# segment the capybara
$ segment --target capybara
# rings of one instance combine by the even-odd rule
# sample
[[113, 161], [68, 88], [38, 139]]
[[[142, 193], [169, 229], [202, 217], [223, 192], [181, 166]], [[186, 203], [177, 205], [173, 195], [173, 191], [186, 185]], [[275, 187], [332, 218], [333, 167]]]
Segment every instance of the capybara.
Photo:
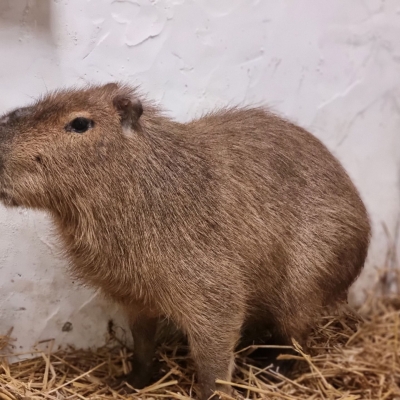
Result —
[[216, 385], [216, 379], [230, 381], [234, 365], [234, 349], [244, 331], [270, 326], [275, 344], [291, 344], [292, 338], [303, 344], [322, 308], [344, 299], [350, 286], [363, 268], [370, 239], [370, 224], [366, 209], [354, 185], [339, 162], [319, 140], [303, 129], [260, 107], [226, 108], [206, 114], [188, 123], [179, 123], [168, 117], [134, 88], [121, 82], [55, 91], [47, 94], [32, 105], [4, 114], [0, 120], [0, 197], [6, 206], [19, 206], [47, 211], [53, 219], [74, 275], [120, 304], [126, 313], [132, 331], [135, 348], [129, 381], [136, 389], [148, 385], [155, 344], [154, 337], [159, 317], [167, 318], [185, 333], [196, 367], [201, 399], [207, 399], [216, 390], [230, 393], [229, 385]]

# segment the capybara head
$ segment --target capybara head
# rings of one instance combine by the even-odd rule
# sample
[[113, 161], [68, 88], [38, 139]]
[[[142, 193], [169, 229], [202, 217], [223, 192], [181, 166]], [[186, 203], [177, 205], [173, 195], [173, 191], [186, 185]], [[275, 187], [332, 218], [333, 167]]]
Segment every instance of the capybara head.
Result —
[[105, 160], [118, 156], [118, 149], [132, 130], [140, 129], [139, 120], [143, 111], [141, 102], [135, 96], [134, 90], [123, 85], [113, 83], [102, 86], [92, 86], [84, 90], [69, 90], [53, 92], [40, 99], [33, 105], [17, 109], [0, 117], [0, 197], [5, 205], [53, 209], [56, 204], [48, 204], [57, 200], [53, 195], [73, 196], [76, 191], [81, 192], [84, 186], [94, 182], [100, 183]]

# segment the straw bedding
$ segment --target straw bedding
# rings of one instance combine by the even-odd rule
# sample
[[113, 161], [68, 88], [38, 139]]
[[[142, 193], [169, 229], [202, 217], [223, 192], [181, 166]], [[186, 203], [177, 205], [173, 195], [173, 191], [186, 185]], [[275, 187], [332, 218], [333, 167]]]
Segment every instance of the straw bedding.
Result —
[[[310, 338], [307, 355], [295, 342], [297, 364], [294, 375], [290, 379], [273, 372], [266, 365], [263, 369], [252, 365], [251, 355], [237, 354], [237, 370], [232, 384], [239, 398], [260, 399], [339, 399], [343, 400], [372, 399], [386, 400], [400, 399], [400, 350], [399, 337], [400, 315], [400, 295], [382, 296], [375, 294], [356, 313], [347, 307], [324, 316]], [[111, 335], [109, 343], [104, 347], [93, 351], [83, 350], [51, 351], [51, 345], [43, 352], [38, 351], [36, 358], [9, 365], [6, 356], [1, 357], [0, 376], [0, 400], [43, 399], [181, 399], [197, 398], [193, 364], [183, 343], [170, 343], [162, 346], [156, 354], [160, 364], [160, 373], [155, 384], [140, 391], [127, 394], [125, 386], [113, 390], [107, 383], [114, 377], [128, 372], [130, 351], [119, 344]], [[0, 349], [3, 354], [12, 353], [12, 336], [18, 336], [18, 331], [0, 337]]]

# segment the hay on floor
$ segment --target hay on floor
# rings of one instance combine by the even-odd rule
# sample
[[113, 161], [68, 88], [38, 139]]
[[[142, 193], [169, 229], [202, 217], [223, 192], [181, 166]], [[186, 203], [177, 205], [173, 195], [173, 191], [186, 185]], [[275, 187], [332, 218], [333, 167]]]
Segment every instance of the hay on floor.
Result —
[[[400, 352], [399, 335], [400, 313], [400, 296], [370, 299], [364, 306], [360, 315], [347, 310], [323, 318], [311, 336], [309, 354], [305, 354], [299, 347], [294, 344], [298, 353], [296, 357], [300, 360], [296, 374], [290, 379], [273, 372], [268, 368], [261, 369], [251, 365], [251, 359], [237, 354], [237, 369], [232, 385], [243, 398], [288, 400], [301, 399], [336, 399], [347, 400], [366, 399], [383, 400], [400, 399]], [[1, 358], [0, 400], [44, 399], [188, 399], [196, 396], [193, 363], [181, 344], [162, 346], [157, 355], [161, 363], [161, 378], [153, 385], [133, 394], [124, 394], [124, 388], [115, 391], [106, 384], [113, 377], [129, 372], [129, 351], [111, 342], [108, 346], [92, 351], [75, 350], [38, 353], [36, 358], [9, 365], [6, 357]], [[0, 338], [0, 350], [5, 353], [12, 340], [9, 334]]]

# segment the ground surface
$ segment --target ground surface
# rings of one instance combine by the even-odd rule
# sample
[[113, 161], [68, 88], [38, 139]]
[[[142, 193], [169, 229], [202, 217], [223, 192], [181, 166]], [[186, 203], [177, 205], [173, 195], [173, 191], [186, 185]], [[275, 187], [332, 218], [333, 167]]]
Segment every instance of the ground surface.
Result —
[[[232, 385], [244, 399], [336, 399], [347, 400], [366, 399], [383, 400], [400, 399], [400, 347], [398, 338], [400, 330], [400, 296], [371, 298], [357, 313], [347, 310], [323, 317], [311, 337], [309, 354], [305, 354], [297, 347], [299, 363], [293, 378], [289, 379], [279, 375], [266, 368], [262, 369], [252, 365], [251, 356], [237, 355], [237, 371]], [[157, 354], [161, 367], [158, 382], [142, 391], [125, 396], [122, 389], [118, 391], [111, 389], [105, 382], [129, 370], [128, 350], [111, 341], [109, 346], [93, 351], [74, 350], [59, 352], [45, 351], [37, 354], [37, 358], [9, 365], [5, 356], [0, 361], [0, 400], [40, 399], [185, 399], [196, 398], [196, 386], [194, 382], [194, 367], [184, 345], [178, 343], [163, 346]], [[0, 339], [3, 355], [12, 351], [12, 338], [5, 336]], [[14, 331], [11, 336], [19, 334]]]

